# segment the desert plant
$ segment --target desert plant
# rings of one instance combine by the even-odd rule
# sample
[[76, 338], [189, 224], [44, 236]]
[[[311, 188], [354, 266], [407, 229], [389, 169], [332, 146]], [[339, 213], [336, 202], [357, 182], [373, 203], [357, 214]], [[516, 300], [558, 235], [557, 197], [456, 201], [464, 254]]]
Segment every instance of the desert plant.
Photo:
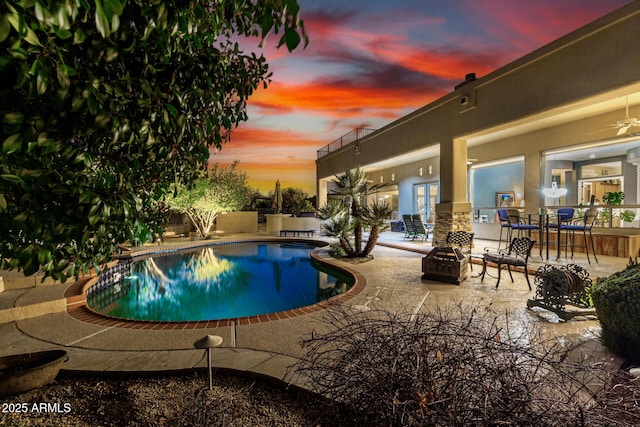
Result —
[[[405, 315], [373, 310], [361, 312], [348, 307], [335, 305], [325, 312], [316, 330], [302, 344], [306, 352], [293, 368], [315, 391], [333, 400], [338, 410], [349, 407], [353, 424], [370, 425], [434, 426], [531, 425], [541, 426], [572, 425], [598, 425], [599, 421], [587, 422], [585, 409], [593, 397], [584, 384], [596, 378], [606, 383], [608, 374], [591, 366], [569, 363], [565, 349], [543, 340], [540, 334], [529, 325], [519, 324], [514, 326], [510, 318], [499, 316], [484, 308], [464, 306], [460, 304], [443, 308], [429, 314]], [[591, 420], [598, 420], [597, 410], [589, 406]]]
[[640, 362], [640, 265], [632, 263], [626, 269], [603, 279], [599, 279], [592, 288], [592, 297], [602, 329], [602, 342], [613, 351], [636, 362]]
[[[369, 194], [377, 189], [378, 185], [369, 185], [366, 174], [358, 168], [351, 170], [347, 170], [341, 175], [335, 177], [334, 181], [337, 195], [341, 197], [341, 201], [335, 199], [319, 210], [319, 217], [328, 221], [324, 226], [326, 232], [331, 236], [339, 239], [339, 243], [348, 257], [367, 257], [373, 249], [378, 238], [380, 232], [384, 230], [384, 220], [390, 216], [393, 210], [386, 202], [375, 201], [371, 206], [362, 203]], [[369, 238], [363, 249], [363, 233], [366, 228], [370, 228]]]

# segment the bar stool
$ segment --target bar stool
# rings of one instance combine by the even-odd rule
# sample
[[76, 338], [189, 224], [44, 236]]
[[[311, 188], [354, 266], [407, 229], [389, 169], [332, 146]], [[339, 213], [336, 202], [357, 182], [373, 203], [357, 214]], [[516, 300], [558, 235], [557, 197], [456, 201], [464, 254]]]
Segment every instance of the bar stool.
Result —
[[[568, 226], [572, 224], [575, 212], [575, 208], [559, 208], [556, 213], [557, 219], [557, 223], [548, 223], [547, 226], [550, 229], [554, 229], [557, 231], [559, 225], [561, 230], [559, 231], [566, 230], [566, 226]], [[565, 234], [565, 244], [564, 242], [565, 250], [565, 257], [566, 259], [567, 249], [569, 245], [570, 247], [569, 236], [568, 230]]]
[[500, 233], [498, 249], [500, 249], [502, 241], [502, 237], [503, 229], [507, 228], [506, 244], [508, 244], [511, 240], [512, 229], [508, 214], [506, 209], [498, 209], [497, 212], [498, 218], [500, 225]]
[[571, 234], [571, 240], [570, 244], [571, 248], [571, 256], [573, 259], [575, 242], [575, 231], [582, 231], [583, 235], [584, 246], [588, 261], [590, 264], [589, 251], [589, 245], [587, 241], [587, 230], [588, 232], [594, 258], [597, 264], [598, 263], [592, 234], [592, 228], [598, 216], [598, 211], [596, 207], [591, 207], [586, 210], [582, 219], [578, 219], [572, 224], [562, 226], [561, 228]]
[[507, 216], [510, 226], [512, 230], [517, 230], [519, 238], [523, 230], [528, 232], [528, 237], [531, 237], [531, 231], [534, 230], [539, 231], [539, 225], [527, 223], [524, 219], [520, 217], [520, 212], [516, 209], [507, 209]]

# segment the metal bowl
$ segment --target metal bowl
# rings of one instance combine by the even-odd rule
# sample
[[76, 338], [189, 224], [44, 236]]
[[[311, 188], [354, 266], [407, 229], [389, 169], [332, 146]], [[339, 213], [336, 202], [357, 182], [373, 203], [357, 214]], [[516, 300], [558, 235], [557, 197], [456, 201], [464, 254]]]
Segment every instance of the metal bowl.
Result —
[[4, 396], [22, 393], [41, 387], [52, 382], [57, 375], [63, 363], [68, 360], [67, 352], [63, 350], [49, 350], [46, 351], [13, 355], [0, 358], [0, 396]]

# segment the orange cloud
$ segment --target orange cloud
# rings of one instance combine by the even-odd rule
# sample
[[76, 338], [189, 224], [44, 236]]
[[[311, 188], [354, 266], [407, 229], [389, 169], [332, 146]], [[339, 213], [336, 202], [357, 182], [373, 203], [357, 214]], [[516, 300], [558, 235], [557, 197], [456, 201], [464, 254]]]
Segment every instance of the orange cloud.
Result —
[[444, 94], [444, 90], [438, 90], [427, 87], [423, 88], [415, 87], [396, 89], [383, 87], [347, 86], [332, 85], [328, 83], [290, 84], [275, 82], [266, 90], [257, 91], [251, 99], [250, 104], [269, 110], [280, 110], [285, 106], [290, 109], [314, 111], [319, 111], [328, 116], [343, 118], [352, 117], [362, 118], [364, 111], [370, 110], [369, 116], [387, 118], [398, 117], [392, 112], [414, 106], [423, 105], [432, 99]]
[[[278, 162], [265, 164], [259, 161], [240, 161], [237, 168], [247, 173], [247, 180], [250, 187], [258, 189], [263, 194], [267, 194], [274, 189], [276, 180], [280, 180], [282, 187], [287, 187], [300, 188], [311, 196], [316, 194], [316, 184], [315, 161], [310, 159], [289, 159]], [[232, 162], [225, 159], [224, 161], [218, 161], [222, 165], [226, 165]], [[218, 159], [214, 156], [210, 159], [210, 163], [215, 163]]]
[[230, 164], [235, 160], [239, 160], [238, 168], [246, 172], [249, 185], [257, 189], [264, 194], [272, 191], [276, 180], [280, 180], [283, 186], [301, 188], [310, 195], [315, 195], [315, 162], [317, 149], [329, 142], [319, 139], [315, 139], [298, 132], [276, 130], [265, 128], [258, 128], [247, 126], [241, 127], [232, 132], [231, 141], [219, 151], [213, 150], [209, 160], [210, 164], [219, 163], [223, 165]]

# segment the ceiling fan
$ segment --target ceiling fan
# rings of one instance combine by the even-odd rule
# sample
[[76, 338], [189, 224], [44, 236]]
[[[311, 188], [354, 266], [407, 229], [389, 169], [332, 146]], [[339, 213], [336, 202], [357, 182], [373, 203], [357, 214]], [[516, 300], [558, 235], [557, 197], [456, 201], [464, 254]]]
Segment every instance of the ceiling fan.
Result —
[[617, 135], [621, 135], [625, 133], [632, 127], [636, 126], [640, 127], [640, 120], [636, 118], [629, 117], [629, 109], [628, 96], [626, 96], [626, 114], [624, 119], [618, 120], [616, 124], [612, 124], [611, 126], [618, 129]]

